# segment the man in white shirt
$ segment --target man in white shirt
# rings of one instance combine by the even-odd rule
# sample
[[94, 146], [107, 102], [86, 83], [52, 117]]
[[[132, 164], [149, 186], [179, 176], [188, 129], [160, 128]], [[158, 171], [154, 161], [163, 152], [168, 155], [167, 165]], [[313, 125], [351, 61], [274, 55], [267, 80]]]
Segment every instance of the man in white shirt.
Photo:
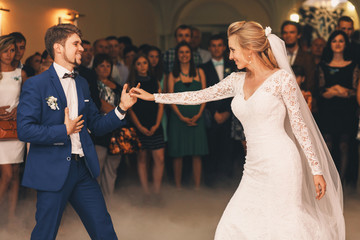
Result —
[[201, 41], [202, 37], [201, 32], [199, 29], [193, 27], [192, 30], [192, 35], [190, 44], [193, 49], [194, 52], [198, 52], [201, 58], [201, 62], [204, 63], [208, 62], [211, 58], [211, 53], [207, 50], [200, 48]]
[[109, 45], [109, 55], [112, 59], [113, 66], [112, 71], [112, 80], [122, 86], [125, 84], [128, 78], [129, 72], [127, 66], [125, 66], [124, 62], [121, 61], [119, 57], [120, 49], [120, 45], [118, 39], [114, 36], [110, 36], [106, 38], [106, 39]]
[[92, 239], [117, 239], [110, 216], [96, 178], [99, 174], [99, 164], [94, 146], [89, 134], [89, 130], [96, 135], [102, 135], [124, 125], [125, 112], [137, 101], [126, 92], [126, 85], [123, 90], [119, 106], [105, 116], [101, 115], [91, 98], [87, 81], [74, 72], [74, 68], [80, 64], [83, 50], [81, 43], [81, 31], [72, 24], [59, 24], [48, 29], [45, 36], [46, 49], [54, 60], [53, 65], [46, 71], [27, 80], [23, 87], [17, 113], [19, 139], [31, 143], [23, 178], [23, 185], [37, 190], [37, 199], [36, 224], [30, 239], [55, 239], [65, 206], [69, 202], [78, 214]]

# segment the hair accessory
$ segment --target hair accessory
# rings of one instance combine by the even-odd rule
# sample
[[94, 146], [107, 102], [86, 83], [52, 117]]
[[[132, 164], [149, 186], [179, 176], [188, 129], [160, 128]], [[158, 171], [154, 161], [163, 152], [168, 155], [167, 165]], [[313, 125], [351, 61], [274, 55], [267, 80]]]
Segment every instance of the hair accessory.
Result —
[[265, 36], [268, 37], [271, 33], [272, 30], [271, 27], [267, 26], [265, 29]]

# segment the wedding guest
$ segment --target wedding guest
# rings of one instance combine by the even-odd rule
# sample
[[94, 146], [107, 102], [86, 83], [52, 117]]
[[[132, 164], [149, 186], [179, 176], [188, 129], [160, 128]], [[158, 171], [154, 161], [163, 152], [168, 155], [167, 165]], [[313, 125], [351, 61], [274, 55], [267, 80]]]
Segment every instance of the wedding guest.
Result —
[[315, 39], [314, 39], [311, 44], [311, 54], [314, 60], [314, 62], [316, 65], [320, 63], [323, 50], [326, 44], [326, 42], [323, 38], [319, 37]]
[[197, 28], [192, 27], [192, 35], [190, 44], [192, 47], [194, 52], [198, 52], [201, 58], [201, 62], [204, 63], [208, 62], [211, 58], [211, 53], [207, 50], [200, 48], [202, 37], [201, 31]]
[[[144, 200], [149, 201], [152, 191], [157, 201], [161, 201], [160, 193], [161, 189], [161, 185], [164, 169], [164, 148], [165, 146], [163, 130], [161, 123], [164, 108], [162, 104], [158, 104], [154, 102], [140, 100], [131, 108], [129, 112], [131, 119], [137, 130], [141, 145], [141, 149], [138, 153], [137, 157], [139, 178], [145, 195]], [[147, 92], [158, 93], [162, 91], [158, 80], [150, 75], [150, 64], [145, 54], [139, 54], [134, 58], [128, 83], [132, 88], [140, 84]], [[154, 162], [152, 171], [153, 189], [150, 189], [148, 179], [148, 167], [147, 160], [149, 156], [152, 156]]]
[[[176, 187], [181, 188], [182, 167], [183, 163], [182, 161], [184, 156], [191, 156], [193, 163], [193, 171], [195, 186], [196, 190], [200, 187], [202, 164], [201, 156], [208, 154], [208, 149], [206, 136], [205, 123], [202, 114], [206, 105], [204, 104], [192, 106], [172, 105], [171, 107], [173, 111], [171, 112], [169, 120], [169, 138], [168, 142], [169, 148], [169, 156], [174, 158], [174, 174]], [[169, 75], [169, 80], [168, 90], [170, 93], [175, 92], [194, 91], [206, 88], [206, 81], [204, 71], [200, 68], [196, 68], [191, 47], [187, 42], [180, 42], [175, 49], [175, 56], [174, 67], [172, 71]]]
[[304, 68], [306, 76], [306, 81], [304, 85], [306, 89], [312, 92], [314, 91], [315, 87], [314, 75], [315, 69], [315, 64], [313, 59], [310, 53], [306, 52], [301, 48], [299, 44], [299, 40], [301, 37], [301, 27], [298, 23], [290, 21], [284, 21], [281, 27], [281, 34], [286, 46], [287, 53], [289, 62], [291, 66], [296, 65], [302, 66]]
[[[101, 103], [101, 112], [105, 115], [114, 110], [115, 108], [120, 102], [122, 87], [111, 79], [111, 72], [113, 68], [112, 60], [110, 56], [106, 54], [98, 54], [94, 56], [93, 68], [96, 73], [97, 79], [97, 85], [99, 90], [99, 94]], [[100, 173], [98, 179], [100, 185], [103, 193], [106, 198], [110, 198], [114, 191], [115, 187], [115, 183], [117, 176], [117, 169], [120, 165], [121, 157], [120, 155], [113, 155], [109, 154], [109, 150], [110, 140], [112, 136], [112, 132], [99, 137], [95, 137], [95, 148], [98, 156], [100, 168]]]
[[128, 78], [129, 72], [128, 68], [120, 58], [119, 56], [120, 54], [120, 45], [117, 38], [114, 36], [110, 36], [106, 38], [106, 39], [109, 45], [109, 54], [112, 60], [113, 67], [111, 68], [113, 69], [112, 74], [112, 80], [114, 81], [121, 86], [123, 86], [126, 82]]
[[124, 60], [124, 50], [125, 48], [133, 45], [132, 42], [131, 38], [127, 36], [122, 36], [118, 38], [119, 46], [119, 57], [122, 62], [124, 62], [125, 58]]
[[[231, 109], [230, 105], [232, 99], [224, 99], [224, 100], [207, 103], [204, 111], [205, 115], [209, 153], [204, 162], [204, 176], [205, 184], [212, 187], [221, 173], [228, 177], [232, 176], [234, 167], [233, 164], [231, 139], [230, 135], [231, 131]], [[237, 69], [229, 60], [224, 58], [224, 54], [226, 50], [226, 40], [220, 35], [214, 35], [210, 38], [209, 45], [209, 50], [211, 54], [211, 60], [200, 66], [204, 71], [206, 79], [206, 86], [209, 87], [218, 83]]]
[[357, 42], [352, 41], [352, 36], [354, 32], [354, 22], [352, 18], [348, 16], [343, 16], [338, 19], [337, 30], [341, 30], [345, 32], [348, 37], [350, 44], [349, 49], [350, 47], [351, 57], [357, 64], [360, 64], [360, 44], [356, 43]]
[[[17, 114], [16, 114], [21, 88], [23, 82], [22, 78], [25, 73], [19, 68], [12, 64], [14, 60], [16, 52], [15, 48], [16, 42], [13, 36], [8, 35], [0, 36], [0, 116], [0, 123], [10, 121], [15, 124]], [[7, 211], [9, 225], [15, 224], [15, 214], [18, 198], [20, 180], [19, 171], [20, 163], [22, 163], [24, 157], [25, 143], [15, 138], [13, 139], [0, 139], [0, 202], [3, 203], [6, 195], [8, 195], [8, 202], [9, 200]]]
[[36, 75], [40, 73], [41, 65], [41, 54], [38, 52], [37, 52], [35, 53], [26, 59], [25, 64], [25, 66], [28, 66], [30, 70], [31, 68], [30, 75], [29, 73], [27, 74], [29, 78], [30, 77]]
[[[153, 46], [148, 49], [147, 55], [146, 55], [149, 61], [150, 68], [150, 72], [151, 76], [155, 78], [160, 84], [161, 90], [162, 92], [166, 92], [167, 87], [166, 85], [167, 81], [165, 81], [165, 75], [163, 69], [163, 63], [162, 58], [161, 51], [158, 47]], [[164, 140], [166, 143], [168, 139], [167, 132], [168, 119], [166, 113], [164, 113], [162, 119], [161, 124], [163, 128]]]
[[82, 45], [84, 49], [82, 56], [81, 66], [83, 66], [87, 68], [92, 68], [88, 66], [92, 65], [91, 64], [93, 59], [93, 48], [90, 42], [86, 40], [82, 40]]
[[130, 69], [134, 59], [138, 52], [138, 48], [135, 46], [132, 45], [127, 47], [124, 50], [124, 58], [125, 64], [128, 69]]
[[[191, 27], [187, 25], [181, 25], [176, 28], [176, 29], [174, 34], [176, 42], [176, 44], [178, 44], [183, 41], [187, 42], [189, 45], [191, 42], [192, 34]], [[176, 55], [175, 51], [175, 47], [168, 49], [164, 54], [163, 58], [164, 64], [164, 70], [165, 74], [169, 75], [172, 71], [174, 66], [175, 56]], [[197, 51], [193, 53], [194, 63], [197, 67], [198, 66], [202, 63], [200, 55]]]
[[312, 106], [313, 98], [311, 92], [309, 91], [304, 90], [305, 74], [304, 68], [301, 66], [294, 65], [293, 67], [292, 65], [292, 69], [296, 78], [296, 81], [300, 88], [303, 96], [305, 100], [308, 105], [309, 109], [312, 110]]
[[13, 65], [18, 68], [20, 68], [24, 70], [25, 74], [23, 77], [23, 81], [24, 80], [30, 76], [27, 74], [31, 74], [31, 70], [28, 66], [24, 66], [22, 62], [21, 61], [25, 53], [26, 47], [26, 39], [22, 33], [18, 32], [13, 32], [8, 35], [12, 36], [14, 38], [16, 43], [15, 48], [15, 56], [13, 61]]
[[356, 142], [356, 137], [358, 126], [358, 122], [356, 96], [356, 90], [359, 77], [359, 70], [357, 65], [351, 58], [350, 48], [348, 37], [343, 31], [337, 30], [332, 33], [329, 38], [323, 52], [322, 61], [319, 65], [319, 69], [318, 73], [320, 96], [319, 101], [319, 107], [320, 127], [333, 158], [342, 180], [349, 184], [356, 185], [355, 178], [349, 179], [347, 172], [358, 169], [351, 169], [358, 165]]
[[96, 178], [99, 174], [99, 164], [95, 149], [89, 134], [89, 130], [96, 135], [103, 135], [123, 125], [126, 111], [137, 101], [124, 90], [121, 97], [120, 103], [115, 109], [104, 116], [99, 113], [91, 98], [86, 80], [74, 73], [74, 67], [80, 65], [83, 48], [81, 44], [81, 32], [77, 27], [71, 24], [58, 24], [48, 29], [45, 35], [45, 44], [48, 52], [54, 60], [54, 64], [45, 72], [29, 79], [25, 83], [22, 90], [17, 113], [17, 127], [19, 139], [31, 143], [23, 178], [22, 182], [24, 186], [37, 189], [36, 225], [32, 233], [31, 239], [55, 239], [63, 212], [69, 201], [82, 221], [91, 239], [117, 239], [115, 231], [102, 194]]
[[41, 73], [49, 69], [50, 65], [51, 66], [53, 62], [53, 60], [50, 55], [47, 51], [48, 50], [44, 50], [41, 56], [41, 62], [40, 73]]

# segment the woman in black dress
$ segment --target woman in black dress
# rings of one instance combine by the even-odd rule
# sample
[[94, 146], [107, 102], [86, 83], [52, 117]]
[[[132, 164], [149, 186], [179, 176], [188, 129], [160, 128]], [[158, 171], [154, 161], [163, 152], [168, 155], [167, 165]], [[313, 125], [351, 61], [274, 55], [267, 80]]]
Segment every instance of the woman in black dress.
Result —
[[[154, 102], [143, 101], [139, 99], [137, 103], [129, 111], [131, 119], [137, 130], [140, 141], [142, 145], [137, 157], [138, 163], [138, 174], [147, 200], [150, 196], [151, 192], [149, 186], [147, 172], [147, 158], [151, 153], [154, 161], [152, 173], [153, 173], [153, 191], [158, 199], [160, 192], [161, 184], [164, 168], [164, 149], [165, 145], [161, 123], [164, 108], [162, 104], [158, 104]], [[135, 57], [131, 67], [130, 74], [128, 82], [131, 88], [139, 84], [140, 84], [142, 88], [149, 92], [154, 93], [162, 92], [159, 82], [154, 78], [150, 76], [149, 67], [149, 62], [144, 54], [140, 54]]]
[[356, 94], [357, 83], [359, 78], [358, 67], [354, 61], [350, 58], [349, 45], [349, 41], [347, 35], [341, 31], [336, 31], [331, 34], [324, 50], [321, 63], [320, 62], [318, 71], [319, 89], [319, 107], [320, 127], [329, 148], [333, 156], [334, 161], [339, 172], [342, 180], [346, 180], [351, 162], [356, 159], [356, 137], [358, 125]]

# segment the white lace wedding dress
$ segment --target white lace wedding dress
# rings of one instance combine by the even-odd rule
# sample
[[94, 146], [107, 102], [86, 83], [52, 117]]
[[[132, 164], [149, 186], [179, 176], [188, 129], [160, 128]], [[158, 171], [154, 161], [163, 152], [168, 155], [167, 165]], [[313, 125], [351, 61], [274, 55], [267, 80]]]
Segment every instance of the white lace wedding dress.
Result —
[[[304, 176], [300, 154], [295, 142], [291, 139], [285, 130], [285, 118], [289, 117], [292, 130], [305, 155], [313, 175], [322, 174], [322, 170], [313, 147], [309, 133], [301, 114], [298, 99], [296, 82], [285, 70], [278, 70], [265, 80], [262, 84], [248, 99], [244, 99], [243, 86], [246, 73], [234, 73], [216, 85], [200, 91], [171, 94], [155, 94], [155, 101], [159, 103], [171, 104], [198, 104], [230, 97], [234, 97], [231, 105], [233, 113], [243, 123], [247, 144], [247, 153], [242, 180], [237, 190], [228, 204], [218, 225], [215, 236], [215, 240], [268, 239], [280, 240], [291, 239], [302, 239], [306, 240], [317, 239], [325, 239], [320, 226], [314, 209], [307, 204], [303, 204], [302, 189]], [[312, 196], [315, 203], [315, 189]], [[333, 238], [329, 236], [329, 240]]]

